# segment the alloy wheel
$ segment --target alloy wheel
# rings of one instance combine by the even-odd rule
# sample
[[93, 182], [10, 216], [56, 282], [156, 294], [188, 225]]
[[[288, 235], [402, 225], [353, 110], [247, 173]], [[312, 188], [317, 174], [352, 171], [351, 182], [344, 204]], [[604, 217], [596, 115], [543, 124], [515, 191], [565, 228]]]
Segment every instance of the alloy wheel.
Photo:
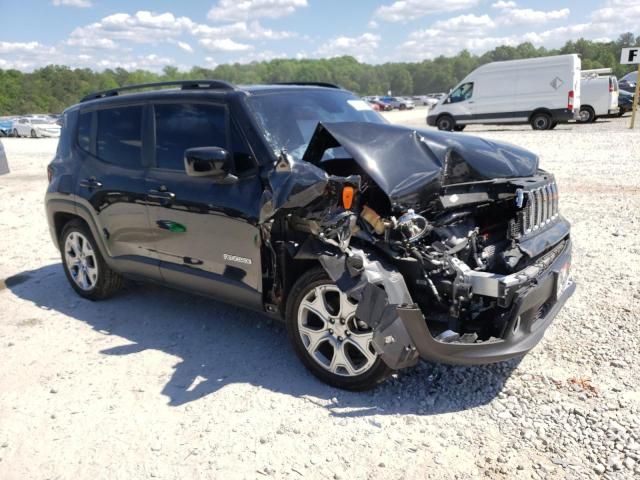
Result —
[[65, 243], [65, 261], [69, 272], [73, 280], [79, 288], [85, 291], [89, 291], [94, 288], [98, 280], [98, 264], [96, 255], [90, 242], [84, 235], [76, 231], [72, 231], [67, 237]]
[[324, 369], [334, 374], [347, 377], [361, 375], [373, 367], [377, 357], [372, 345], [373, 332], [366, 323], [357, 318], [355, 314], [357, 306], [337, 286], [330, 284], [322, 284], [309, 291], [300, 303], [298, 311], [298, 331], [303, 344], [309, 355], [316, 363]]

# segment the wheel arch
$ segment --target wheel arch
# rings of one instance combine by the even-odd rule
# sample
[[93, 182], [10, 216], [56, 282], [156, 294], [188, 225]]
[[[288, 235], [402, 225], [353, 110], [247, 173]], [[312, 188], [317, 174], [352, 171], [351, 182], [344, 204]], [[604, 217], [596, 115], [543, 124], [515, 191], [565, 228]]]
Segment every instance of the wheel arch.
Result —
[[554, 116], [550, 109], [549, 109], [545, 107], [541, 107], [543, 108], [538, 108], [532, 111], [528, 118], [528, 122], [531, 122], [534, 116], [541, 113], [547, 115], [551, 118], [552, 122], [554, 120]]

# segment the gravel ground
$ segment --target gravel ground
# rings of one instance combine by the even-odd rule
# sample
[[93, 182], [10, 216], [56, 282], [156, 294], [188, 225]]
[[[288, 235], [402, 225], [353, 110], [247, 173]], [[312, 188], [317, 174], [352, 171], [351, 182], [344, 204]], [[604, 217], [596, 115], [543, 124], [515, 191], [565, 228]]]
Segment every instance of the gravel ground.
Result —
[[[322, 385], [303, 369], [287, 344], [282, 326], [254, 313], [155, 286], [130, 283], [122, 294], [106, 302], [94, 303], [77, 298], [65, 280], [58, 255], [49, 238], [42, 202], [46, 184], [45, 166], [54, 153], [56, 140], [3, 139], [12, 173], [0, 177], [0, 345], [0, 479], [79, 478], [329, 478], [407, 479], [428, 478], [638, 478], [640, 474], [640, 246], [640, 132], [627, 130], [628, 117], [584, 126], [564, 125], [551, 132], [534, 132], [528, 127], [471, 127], [467, 133], [515, 143], [541, 154], [541, 166], [555, 173], [561, 190], [561, 211], [572, 221], [574, 245], [573, 273], [578, 289], [537, 348], [521, 360], [480, 367], [458, 367], [422, 364], [368, 393], [347, 393]], [[423, 127], [424, 110], [388, 114], [392, 121]]]

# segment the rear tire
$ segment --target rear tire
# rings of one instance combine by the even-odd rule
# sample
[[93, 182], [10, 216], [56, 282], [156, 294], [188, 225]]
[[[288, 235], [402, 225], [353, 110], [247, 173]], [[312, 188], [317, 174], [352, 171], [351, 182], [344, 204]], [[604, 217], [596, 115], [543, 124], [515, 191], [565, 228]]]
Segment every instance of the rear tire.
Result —
[[287, 302], [285, 319], [289, 338], [295, 352], [307, 369], [318, 378], [329, 385], [346, 390], [359, 391], [371, 389], [383, 381], [393, 372], [372, 349], [370, 342], [372, 332], [361, 320], [355, 318], [355, 304], [347, 299], [346, 294], [340, 291], [322, 268], [318, 267], [308, 271], [299, 278], [290, 291]]
[[453, 119], [450, 115], [441, 115], [437, 120], [436, 124], [438, 129], [444, 131], [451, 131], [455, 128], [455, 123]]
[[592, 107], [588, 106], [581, 106], [579, 114], [579, 118], [577, 120], [578, 123], [591, 123], [595, 121], [596, 117], [595, 112]]
[[60, 239], [60, 247], [64, 272], [69, 282], [78, 295], [91, 300], [99, 300], [108, 298], [117, 292], [123, 284], [122, 276], [110, 268], [106, 263], [88, 227], [81, 220], [71, 220], [64, 226]]
[[547, 130], [551, 128], [552, 120], [550, 115], [546, 113], [537, 113], [532, 116], [530, 122], [532, 129], [537, 130]]
[[33, 128], [30, 133], [31, 138], [37, 138], [37, 133]]

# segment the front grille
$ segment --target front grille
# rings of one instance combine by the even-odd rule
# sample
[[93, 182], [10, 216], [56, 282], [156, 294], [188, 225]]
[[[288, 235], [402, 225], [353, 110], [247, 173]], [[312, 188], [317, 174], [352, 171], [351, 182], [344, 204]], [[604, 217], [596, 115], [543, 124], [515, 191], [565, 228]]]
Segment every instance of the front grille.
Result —
[[510, 227], [511, 238], [518, 238], [522, 236], [532, 234], [555, 220], [558, 216], [558, 190], [555, 182], [550, 182], [533, 189], [523, 191], [524, 199], [523, 205]]

